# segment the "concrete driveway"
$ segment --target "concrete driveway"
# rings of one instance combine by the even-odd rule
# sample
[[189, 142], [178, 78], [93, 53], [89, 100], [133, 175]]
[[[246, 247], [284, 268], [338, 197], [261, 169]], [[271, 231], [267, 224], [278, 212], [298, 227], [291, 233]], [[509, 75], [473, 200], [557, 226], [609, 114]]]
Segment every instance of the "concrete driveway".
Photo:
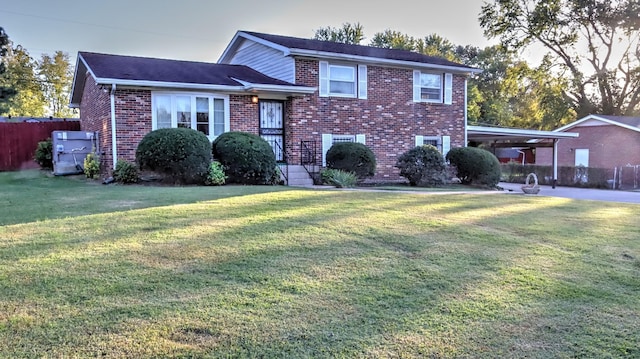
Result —
[[[591, 189], [567, 187], [562, 187], [558, 186], [554, 189], [550, 186], [546, 186], [542, 185], [540, 192], [536, 195], [527, 195], [530, 196], [547, 196], [586, 200], [591, 200], [613, 202], [636, 203], [640, 204], [640, 192], [599, 189]], [[502, 182], [498, 184], [510, 194], [524, 195], [523, 191], [521, 190], [522, 184]]]

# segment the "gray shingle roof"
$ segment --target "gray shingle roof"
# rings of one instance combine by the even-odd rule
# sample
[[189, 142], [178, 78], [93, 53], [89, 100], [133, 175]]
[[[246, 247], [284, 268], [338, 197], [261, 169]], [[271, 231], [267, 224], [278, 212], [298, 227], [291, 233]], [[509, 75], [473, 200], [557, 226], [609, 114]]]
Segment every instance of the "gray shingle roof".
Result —
[[88, 67], [97, 78], [108, 79], [178, 83], [230, 86], [243, 86], [235, 79], [251, 83], [269, 85], [292, 86], [296, 85], [267, 76], [246, 66], [240, 65], [232, 65], [164, 59], [115, 55], [86, 52], [80, 52], [79, 56], [85, 61]]
[[443, 66], [454, 67], [458, 67], [463, 69], [476, 70], [475, 68], [454, 62], [441, 58], [422, 54], [410, 51], [394, 49], [387, 49], [369, 46], [338, 43], [337, 42], [300, 38], [247, 31], [240, 31], [242, 32], [269, 42], [292, 49], [299, 49], [331, 53], [341, 54], [400, 61], [404, 61]]
[[640, 128], [640, 117], [623, 116], [601, 115], [596, 115], [596, 116], [604, 118], [608, 120], [617, 122], [626, 125]]

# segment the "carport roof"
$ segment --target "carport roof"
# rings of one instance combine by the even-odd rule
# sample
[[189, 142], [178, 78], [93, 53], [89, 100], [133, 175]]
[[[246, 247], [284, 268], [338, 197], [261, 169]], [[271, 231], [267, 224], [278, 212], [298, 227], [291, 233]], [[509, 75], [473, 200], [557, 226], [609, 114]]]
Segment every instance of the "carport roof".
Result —
[[577, 138], [579, 134], [570, 132], [561, 132], [521, 129], [478, 126], [471, 125], [467, 127], [467, 138], [470, 140], [480, 142], [493, 141], [509, 141], [508, 144], [515, 147], [522, 146], [535, 147], [538, 142], [542, 140], [549, 140]]

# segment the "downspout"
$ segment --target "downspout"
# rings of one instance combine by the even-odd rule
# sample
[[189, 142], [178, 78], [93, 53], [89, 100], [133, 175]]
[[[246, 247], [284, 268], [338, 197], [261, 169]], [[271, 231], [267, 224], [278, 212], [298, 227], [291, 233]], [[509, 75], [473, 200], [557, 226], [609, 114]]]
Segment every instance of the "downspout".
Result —
[[467, 86], [468, 78], [465, 77], [464, 96], [464, 142], [463, 147], [467, 147], [468, 142], [467, 131], [467, 115], [468, 117], [467, 111], [468, 105], [467, 100]]
[[110, 95], [110, 101], [111, 123], [112, 147], [113, 169], [115, 170], [116, 166], [117, 158], [117, 149], [116, 138], [117, 140], [116, 131], [116, 125], [115, 102], [115, 98], [116, 84], [112, 84]]

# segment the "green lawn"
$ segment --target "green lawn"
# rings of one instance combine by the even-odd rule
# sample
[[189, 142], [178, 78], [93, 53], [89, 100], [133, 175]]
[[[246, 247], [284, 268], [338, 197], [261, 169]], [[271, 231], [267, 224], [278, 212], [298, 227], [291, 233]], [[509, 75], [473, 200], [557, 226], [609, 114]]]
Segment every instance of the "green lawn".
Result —
[[75, 178], [48, 178], [36, 171], [0, 174], [0, 358], [43, 358], [104, 357], [108, 358], [209, 357], [321, 358], [350, 357], [436, 358], [445, 357], [494, 358], [640, 358], [640, 205], [486, 193], [428, 195], [411, 193], [297, 189], [282, 187], [184, 187], [104, 186]]

